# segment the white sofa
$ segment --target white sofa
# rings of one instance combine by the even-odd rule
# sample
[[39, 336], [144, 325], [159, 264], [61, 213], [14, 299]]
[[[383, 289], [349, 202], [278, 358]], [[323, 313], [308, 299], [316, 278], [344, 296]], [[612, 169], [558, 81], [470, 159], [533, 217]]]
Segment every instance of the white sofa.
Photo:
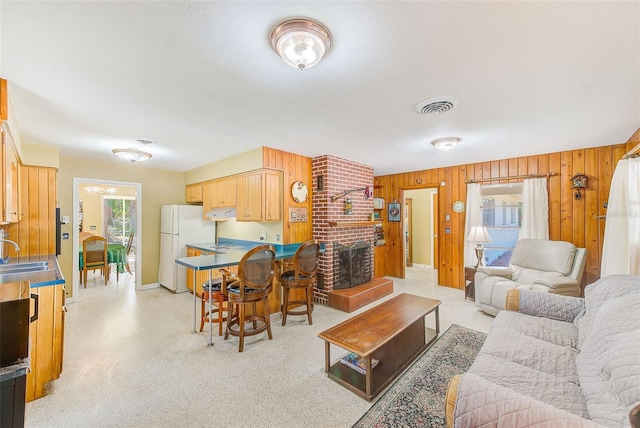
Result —
[[570, 242], [532, 239], [521, 239], [517, 243], [513, 251], [508, 267], [479, 267], [474, 278], [476, 303], [484, 312], [494, 315], [505, 308], [505, 303], [508, 290], [518, 288], [577, 297], [581, 295], [581, 282], [586, 260], [586, 249], [577, 247]]
[[622, 427], [631, 425], [629, 416], [634, 408], [636, 416], [640, 407], [640, 276], [610, 275], [585, 287], [585, 299], [516, 289], [509, 292], [509, 309], [518, 307], [519, 313], [508, 310], [499, 313], [493, 322], [487, 338], [473, 364], [466, 373], [455, 377], [449, 385], [447, 411], [448, 424], [456, 427], [497, 426], [523, 427], [528, 426], [596, 426]]

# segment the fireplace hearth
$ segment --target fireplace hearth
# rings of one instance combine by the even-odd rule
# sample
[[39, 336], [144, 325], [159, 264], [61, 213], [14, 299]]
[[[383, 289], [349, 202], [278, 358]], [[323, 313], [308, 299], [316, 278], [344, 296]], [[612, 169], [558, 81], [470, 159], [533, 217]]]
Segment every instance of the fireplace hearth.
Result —
[[333, 290], [351, 288], [371, 281], [371, 244], [364, 241], [359, 241], [349, 246], [335, 242], [333, 245], [334, 278], [333, 285]]

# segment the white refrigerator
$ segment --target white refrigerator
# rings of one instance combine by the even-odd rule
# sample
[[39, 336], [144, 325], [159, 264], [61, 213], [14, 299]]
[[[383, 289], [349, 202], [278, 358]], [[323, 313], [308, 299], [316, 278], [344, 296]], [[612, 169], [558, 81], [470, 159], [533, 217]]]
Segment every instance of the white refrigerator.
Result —
[[176, 263], [174, 259], [187, 256], [186, 244], [212, 242], [215, 238], [215, 222], [206, 221], [202, 219], [202, 207], [187, 205], [162, 205], [161, 209], [160, 244], [160, 261], [158, 279], [160, 285], [176, 293], [188, 291], [186, 284], [187, 269]]

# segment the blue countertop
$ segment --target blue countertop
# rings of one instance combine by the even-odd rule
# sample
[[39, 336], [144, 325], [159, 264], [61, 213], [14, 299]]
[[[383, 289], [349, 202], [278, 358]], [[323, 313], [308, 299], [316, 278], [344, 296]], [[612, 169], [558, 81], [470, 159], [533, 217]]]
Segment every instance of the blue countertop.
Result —
[[237, 265], [246, 252], [255, 247], [266, 244], [271, 245], [276, 249], [276, 259], [292, 258], [301, 243], [283, 245], [268, 243], [220, 238], [217, 245], [211, 242], [205, 243], [188, 244], [187, 247], [198, 249], [209, 254], [205, 255], [179, 258], [174, 261], [179, 264], [195, 270], [206, 270]]
[[29, 280], [31, 288], [54, 285], [64, 284], [65, 280], [61, 272], [56, 256], [52, 255], [40, 255], [36, 256], [24, 256], [12, 257], [3, 265], [8, 266], [31, 262], [37, 262], [46, 261], [50, 265], [48, 270], [35, 271], [18, 273], [4, 274], [0, 274], [0, 284], [23, 281]]

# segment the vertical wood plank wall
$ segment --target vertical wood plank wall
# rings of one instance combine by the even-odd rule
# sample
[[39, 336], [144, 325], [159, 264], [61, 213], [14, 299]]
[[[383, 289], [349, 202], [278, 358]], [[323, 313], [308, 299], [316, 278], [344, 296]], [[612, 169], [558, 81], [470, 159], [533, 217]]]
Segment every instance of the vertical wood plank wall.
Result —
[[[402, 190], [434, 187], [438, 189], [438, 281], [440, 285], [463, 289], [465, 285], [463, 255], [465, 213], [454, 213], [450, 207], [455, 200], [466, 201], [466, 180], [484, 178], [496, 178], [486, 184], [513, 182], [509, 177], [525, 174], [556, 172], [555, 176], [549, 177], [549, 217], [550, 239], [567, 241], [587, 249], [587, 260], [582, 287], [600, 278], [600, 263], [605, 223], [604, 219], [594, 218], [607, 213], [602, 203], [607, 202], [611, 180], [617, 161], [640, 141], [640, 129], [625, 144], [621, 144], [485, 162], [375, 177], [375, 196], [383, 197], [387, 204], [395, 199], [401, 202]], [[383, 215], [386, 245], [376, 249], [385, 260], [384, 272], [376, 271], [376, 276], [383, 275], [405, 278], [404, 248], [402, 223], [390, 223]], [[582, 199], [576, 200], [569, 178], [578, 173], [588, 175], [588, 189], [582, 192]], [[445, 221], [445, 215], [450, 215], [450, 221]], [[450, 233], [445, 233], [446, 228], [450, 228]]]
[[[263, 167], [268, 168], [275, 169], [283, 171], [283, 236], [282, 243], [286, 244], [299, 242], [303, 242], [312, 238], [312, 214], [311, 195], [314, 189], [312, 187], [311, 158], [267, 147], [263, 147]], [[304, 182], [308, 187], [309, 193], [307, 201], [301, 204], [297, 203], [292, 199], [291, 192], [291, 187], [292, 183], [298, 180]], [[308, 217], [306, 222], [289, 223], [289, 207], [301, 208], [307, 208]]]

